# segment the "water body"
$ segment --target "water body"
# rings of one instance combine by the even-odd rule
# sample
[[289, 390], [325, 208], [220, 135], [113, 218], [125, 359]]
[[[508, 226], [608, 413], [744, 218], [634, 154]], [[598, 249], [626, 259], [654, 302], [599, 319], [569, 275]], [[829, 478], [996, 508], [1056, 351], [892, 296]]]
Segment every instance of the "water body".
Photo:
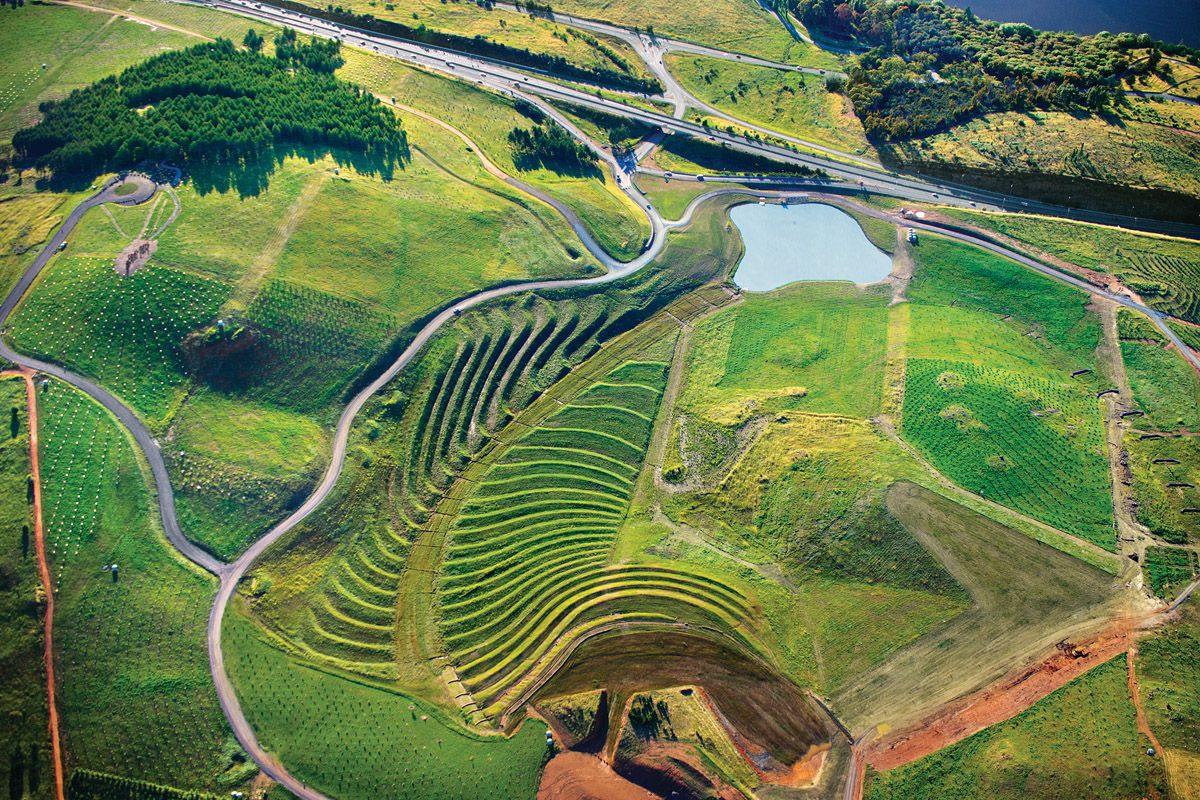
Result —
[[729, 214], [745, 242], [745, 254], [734, 275], [735, 284], [748, 291], [768, 291], [799, 280], [846, 280], [858, 283], [871, 283], [884, 279], [892, 269], [891, 257], [878, 249], [869, 241], [855, 219], [833, 206], [815, 203], [804, 203], [790, 206], [745, 204], [734, 207]]
[[977, 17], [1005, 22], [1024, 22], [1038, 29], [1071, 31], [1081, 34], [1093, 34], [1101, 31], [1143, 33], [1168, 43], [1181, 43], [1200, 48], [1200, 2], [1192, 0], [1057, 0], [1053, 3], [1043, 0], [947, 0], [949, 5], [960, 8], [970, 7]]

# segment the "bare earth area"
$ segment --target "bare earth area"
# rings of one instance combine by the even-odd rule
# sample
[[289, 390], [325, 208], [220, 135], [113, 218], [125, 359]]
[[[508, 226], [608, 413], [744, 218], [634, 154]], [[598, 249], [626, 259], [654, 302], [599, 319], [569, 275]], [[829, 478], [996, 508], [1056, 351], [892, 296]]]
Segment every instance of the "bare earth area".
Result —
[[537, 796], [539, 800], [657, 800], [658, 796], [618, 775], [610, 766], [594, 755], [570, 751], [565, 751], [554, 757], [545, 768]]
[[1059, 688], [1093, 668], [1128, 650], [1132, 646], [1136, 629], [1132, 621], [1126, 620], [1115, 623], [1099, 635], [1080, 642], [1058, 648], [1048, 657], [991, 686], [950, 705], [915, 725], [893, 733], [866, 745], [862, 752], [865, 762], [877, 770], [888, 770], [909, 763], [962, 740], [986, 727], [1008, 720]]

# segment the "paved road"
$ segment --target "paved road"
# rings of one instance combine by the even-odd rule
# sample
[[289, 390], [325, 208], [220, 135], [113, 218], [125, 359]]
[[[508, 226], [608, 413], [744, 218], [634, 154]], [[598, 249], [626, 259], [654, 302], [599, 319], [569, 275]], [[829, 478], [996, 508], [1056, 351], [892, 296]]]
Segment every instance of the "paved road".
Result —
[[777, 160], [822, 169], [836, 177], [861, 181], [870, 191], [906, 199], [966, 206], [972, 203], [1005, 210], [1022, 211], [1190, 237], [1200, 239], [1200, 226], [1075, 209], [973, 188], [944, 181], [933, 181], [840, 160], [858, 158], [852, 154], [841, 154], [836, 158], [797, 152], [781, 146], [742, 137], [654, 111], [627, 105], [483, 59], [397, 39], [348, 26], [336, 25], [314, 17], [265, 6], [257, 9], [250, 0], [208, 0], [208, 5], [278, 25], [286, 25], [316, 36], [340, 39], [349, 44], [483, 85], [507, 95], [518, 91], [559, 100], [629, 118], [679, 134], [705, 138], [731, 148]]
[[[0, 338], [0, 356], [12, 362], [62, 379], [93, 397], [112, 413], [128, 428], [143, 451], [151, 468], [159, 501], [160, 515], [165, 533], [171, 543], [187, 558], [213, 574], [220, 574], [223, 567], [221, 562], [186, 538], [179, 527], [175, 512], [174, 497], [166, 468], [157, 441], [137, 416], [110, 393], [95, 383], [59, 366], [20, 354], [11, 348], [6, 340]], [[130, 178], [138, 187], [132, 195], [118, 196], [115, 191], [120, 179], [111, 180], [95, 194], [77, 206], [24, 273], [0, 306], [0, 330], [5, 327], [11, 313], [50, 259], [64, 242], [87, 211], [102, 204], [135, 205], [149, 200], [157, 190], [152, 181], [140, 176]]]

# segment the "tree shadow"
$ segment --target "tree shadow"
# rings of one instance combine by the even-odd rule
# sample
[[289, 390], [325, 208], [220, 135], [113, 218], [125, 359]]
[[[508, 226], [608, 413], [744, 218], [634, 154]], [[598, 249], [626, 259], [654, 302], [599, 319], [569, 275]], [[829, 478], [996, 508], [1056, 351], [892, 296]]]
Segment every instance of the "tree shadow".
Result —
[[545, 169], [561, 176], [585, 178], [601, 178], [604, 174], [595, 162], [578, 160], [556, 159], [528, 153], [514, 154], [513, 161], [515, 166], [522, 171], [531, 171], [539, 169]]
[[[382, 146], [366, 151], [317, 144], [279, 143], [235, 159], [183, 161], [183, 165], [198, 194], [237, 192], [240, 200], [255, 197], [268, 190], [271, 177], [287, 158], [300, 158], [311, 164], [330, 156], [339, 168], [350, 168], [361, 174], [390, 181], [411, 162], [411, 152], [406, 139], [398, 146]], [[98, 165], [96, 169], [72, 173], [50, 173], [39, 178], [35, 184], [39, 190], [59, 192], [78, 192], [88, 189], [99, 175], [115, 169], [118, 165]], [[168, 156], [167, 161], [176, 161]]]

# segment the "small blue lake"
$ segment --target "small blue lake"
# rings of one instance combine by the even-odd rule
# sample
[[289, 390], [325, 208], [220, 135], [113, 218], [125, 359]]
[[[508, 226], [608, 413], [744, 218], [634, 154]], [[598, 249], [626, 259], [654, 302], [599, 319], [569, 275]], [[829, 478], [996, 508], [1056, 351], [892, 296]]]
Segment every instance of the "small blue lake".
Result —
[[862, 284], [880, 281], [892, 271], [891, 257], [874, 246], [851, 216], [832, 206], [816, 203], [803, 203], [787, 206], [772, 204], [745, 204], [734, 207], [729, 214], [741, 233], [745, 246], [745, 254], [733, 277], [734, 282], [745, 291], [768, 291], [800, 280], [844, 280]]

